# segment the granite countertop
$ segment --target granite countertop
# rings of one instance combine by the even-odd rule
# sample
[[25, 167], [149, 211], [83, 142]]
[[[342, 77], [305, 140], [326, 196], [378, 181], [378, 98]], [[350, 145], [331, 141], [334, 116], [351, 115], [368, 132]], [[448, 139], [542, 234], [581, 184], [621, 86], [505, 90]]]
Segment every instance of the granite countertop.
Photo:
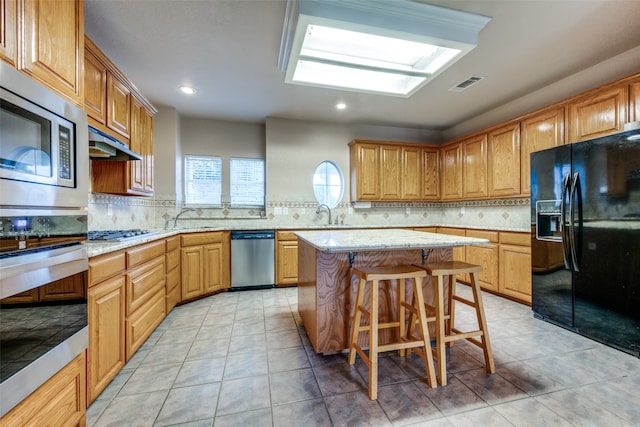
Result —
[[300, 231], [295, 233], [298, 237], [317, 249], [330, 252], [358, 251], [396, 249], [414, 249], [438, 247], [448, 247], [490, 243], [487, 239], [474, 238], [400, 229], [356, 230], [337, 230]]

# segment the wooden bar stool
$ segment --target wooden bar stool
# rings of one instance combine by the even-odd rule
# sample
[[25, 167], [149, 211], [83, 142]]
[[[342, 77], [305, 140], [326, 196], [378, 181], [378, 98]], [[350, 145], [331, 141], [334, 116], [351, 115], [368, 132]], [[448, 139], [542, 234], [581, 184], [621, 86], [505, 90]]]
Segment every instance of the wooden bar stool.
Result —
[[[426, 305], [429, 312], [435, 312], [435, 316], [427, 318], [427, 321], [436, 321], [436, 348], [434, 353], [438, 363], [438, 380], [441, 385], [447, 385], [445, 342], [452, 348], [454, 341], [465, 339], [469, 341], [483, 349], [486, 369], [487, 373], [495, 373], [495, 367], [491, 348], [478, 277], [478, 273], [482, 270], [482, 266], [456, 261], [451, 261], [430, 264], [423, 267], [433, 278], [434, 288], [434, 306]], [[463, 331], [455, 327], [455, 302], [460, 302], [475, 309], [479, 330]], [[456, 280], [456, 275], [470, 273], [473, 300], [466, 299], [455, 294]], [[446, 277], [450, 279], [449, 315], [445, 315], [444, 286]], [[445, 331], [445, 322], [448, 318], [449, 322]]]
[[[419, 267], [407, 265], [386, 266], [354, 268], [353, 273], [359, 277], [357, 292], [355, 310], [351, 334], [348, 359], [349, 364], [355, 364], [356, 352], [361, 356], [369, 370], [369, 378], [368, 393], [371, 400], [377, 399], [378, 371], [378, 352], [398, 350], [400, 356], [404, 356], [407, 348], [416, 348], [416, 352], [425, 362], [427, 381], [430, 387], [437, 386], [430, 344], [422, 286], [422, 282], [426, 275], [426, 271]], [[379, 323], [378, 319], [379, 309], [379, 281], [397, 280], [397, 291], [398, 313], [397, 320], [383, 323]], [[378, 335], [379, 329], [398, 328], [399, 341], [382, 345], [378, 344]], [[369, 331], [369, 356], [358, 343], [358, 339], [360, 331]], [[411, 332], [415, 327], [407, 328], [407, 310], [417, 319], [420, 336], [413, 336]], [[405, 301], [405, 279], [413, 279], [413, 300], [410, 304]], [[369, 308], [364, 307], [365, 287], [371, 281]], [[368, 323], [360, 324], [363, 316], [368, 319]]]

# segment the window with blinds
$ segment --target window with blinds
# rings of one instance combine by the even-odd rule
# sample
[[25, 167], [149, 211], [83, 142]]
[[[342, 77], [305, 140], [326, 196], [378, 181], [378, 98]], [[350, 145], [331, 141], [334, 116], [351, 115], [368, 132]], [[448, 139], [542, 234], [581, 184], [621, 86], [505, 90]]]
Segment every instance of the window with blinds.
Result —
[[230, 201], [231, 207], [263, 207], [265, 204], [265, 163], [263, 159], [235, 158], [230, 158]]
[[222, 182], [222, 157], [185, 155], [185, 205], [212, 206], [221, 206]]

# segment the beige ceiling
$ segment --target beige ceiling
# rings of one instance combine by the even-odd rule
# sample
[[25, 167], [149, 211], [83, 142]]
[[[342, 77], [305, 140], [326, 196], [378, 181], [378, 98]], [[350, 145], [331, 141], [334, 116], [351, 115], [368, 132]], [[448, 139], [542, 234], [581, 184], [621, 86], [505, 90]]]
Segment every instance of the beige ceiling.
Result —
[[[85, 0], [85, 31], [153, 104], [174, 107], [180, 115], [235, 121], [262, 122], [268, 117], [418, 128], [454, 135], [459, 128], [488, 126], [492, 120], [504, 120], [601, 84], [640, 70], [640, 1], [602, 0], [497, 0], [493, 1], [471, 0], [428, 1], [435, 4], [493, 17], [480, 34], [478, 47], [408, 99], [356, 93], [285, 84], [277, 65], [286, 0]], [[473, 74], [486, 78], [462, 93], [447, 90]], [[193, 84], [199, 92], [193, 97], [182, 96], [176, 88], [183, 83]], [[337, 111], [334, 107], [339, 100], [348, 104], [346, 111]]]

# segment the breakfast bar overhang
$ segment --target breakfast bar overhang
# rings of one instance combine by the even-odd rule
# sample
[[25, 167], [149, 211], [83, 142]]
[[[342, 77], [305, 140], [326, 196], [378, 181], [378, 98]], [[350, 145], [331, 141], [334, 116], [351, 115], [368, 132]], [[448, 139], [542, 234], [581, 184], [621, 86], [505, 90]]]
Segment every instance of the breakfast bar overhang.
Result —
[[[368, 266], [391, 266], [405, 264], [425, 265], [431, 262], [451, 261], [453, 247], [489, 243], [486, 239], [473, 238], [401, 229], [380, 229], [296, 231], [299, 242], [298, 251], [298, 310], [307, 334], [315, 351], [324, 354], [333, 354], [342, 352], [348, 348], [348, 340], [354, 308], [352, 302], [356, 299], [357, 279], [351, 272], [352, 268]], [[395, 284], [390, 282], [384, 284], [380, 292], [380, 320], [393, 319], [395, 315]], [[432, 279], [428, 276], [423, 284], [424, 301], [433, 301], [433, 287], [428, 285]], [[380, 343], [391, 341], [391, 331], [381, 331]], [[445, 300], [449, 295], [449, 283], [444, 283]], [[412, 288], [407, 286], [406, 300], [410, 301]], [[363, 347], [367, 342], [361, 337]]]

